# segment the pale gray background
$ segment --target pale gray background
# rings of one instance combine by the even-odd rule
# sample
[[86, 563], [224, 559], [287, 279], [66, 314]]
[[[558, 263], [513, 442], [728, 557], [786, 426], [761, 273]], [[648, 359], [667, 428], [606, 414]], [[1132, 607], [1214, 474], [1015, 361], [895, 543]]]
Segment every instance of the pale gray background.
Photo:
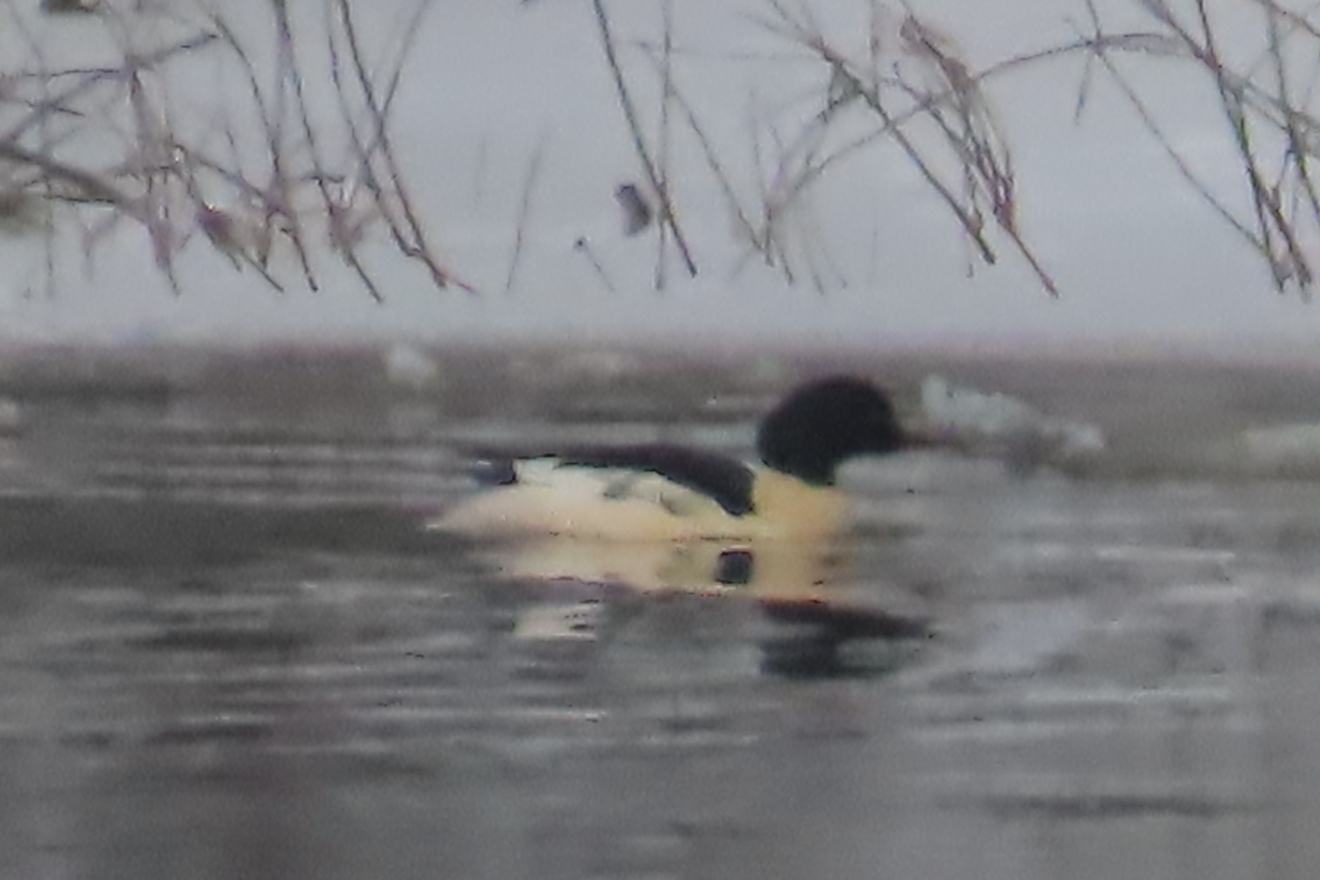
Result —
[[[991, 93], [1015, 151], [1021, 182], [1022, 224], [1064, 292], [1051, 303], [1008, 243], [1000, 240], [1001, 264], [966, 273], [968, 251], [950, 217], [895, 149], [867, 156], [826, 179], [807, 221], [852, 283], [822, 296], [807, 287], [788, 289], [778, 274], [753, 264], [738, 273], [729, 222], [691, 138], [681, 131], [674, 140], [674, 184], [703, 273], [688, 283], [674, 263], [665, 295], [650, 292], [655, 250], [653, 236], [625, 239], [618, 234], [612, 190], [621, 181], [640, 178], [600, 49], [589, 4], [572, 0], [445, 0], [426, 19], [394, 117], [395, 136], [432, 232], [453, 269], [484, 290], [480, 297], [431, 289], [419, 273], [396, 265], [384, 272], [387, 306], [376, 306], [347, 276], [333, 274], [320, 296], [296, 289], [281, 297], [197, 245], [181, 263], [186, 296], [176, 300], [151, 272], [147, 244], [135, 231], [101, 251], [89, 283], [74, 264], [53, 300], [35, 284], [32, 244], [8, 242], [0, 282], [0, 332], [17, 339], [198, 340], [298, 337], [466, 339], [519, 335], [574, 340], [625, 336], [689, 342], [696, 334], [830, 344], [979, 340], [987, 344], [1177, 340], [1197, 347], [1310, 341], [1320, 326], [1320, 310], [1272, 292], [1263, 264], [1194, 196], [1103, 75], [1080, 127], [1070, 119], [1082, 68], [1080, 57], [1040, 66], [997, 82]], [[764, 8], [757, 0], [721, 4], [676, 0], [677, 84], [698, 106], [731, 167], [750, 185], [749, 117], [753, 107], [813, 106], [825, 84], [819, 65], [745, 17]], [[1070, 38], [1083, 5], [1069, 2], [923, 0], [915, 8], [945, 27], [977, 64]], [[1133, 68], [1175, 140], [1240, 203], [1246, 192], [1223, 121], [1206, 83], [1171, 62], [1138, 59]], [[529, 240], [513, 295], [503, 293], [524, 174], [542, 138], [545, 165], [534, 195]], [[659, 2], [611, 3], [621, 39], [659, 39]], [[841, 44], [863, 45], [864, 2], [821, 3]], [[653, 125], [655, 75], [637, 51], [623, 58]], [[370, 6], [376, 33], [387, 36], [401, 28], [407, 5], [391, 0]], [[571, 244], [586, 233], [619, 290], [611, 295]], [[179, 87], [213, 95], [215, 69], [202, 62]], [[1114, 24], [1142, 21], [1135, 2], [1102, 0]], [[1247, 15], [1254, 4], [1234, 1], [1216, 8]], [[180, 99], [181, 113], [206, 106]]]

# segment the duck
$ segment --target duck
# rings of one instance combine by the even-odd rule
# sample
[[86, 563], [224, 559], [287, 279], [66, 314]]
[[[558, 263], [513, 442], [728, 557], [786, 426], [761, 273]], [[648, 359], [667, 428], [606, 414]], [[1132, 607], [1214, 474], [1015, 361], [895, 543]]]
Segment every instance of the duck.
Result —
[[757, 460], [749, 463], [715, 452], [666, 443], [581, 448], [491, 464], [493, 487], [460, 501], [425, 524], [428, 530], [481, 539], [521, 537], [567, 537], [600, 540], [658, 541], [791, 539], [816, 540], [842, 531], [848, 512], [847, 498], [837, 484], [839, 467], [852, 458], [864, 455], [887, 456], [926, 442], [903, 429], [888, 393], [867, 378], [850, 375], [832, 375], [810, 381], [790, 392], [763, 418], [756, 433]]

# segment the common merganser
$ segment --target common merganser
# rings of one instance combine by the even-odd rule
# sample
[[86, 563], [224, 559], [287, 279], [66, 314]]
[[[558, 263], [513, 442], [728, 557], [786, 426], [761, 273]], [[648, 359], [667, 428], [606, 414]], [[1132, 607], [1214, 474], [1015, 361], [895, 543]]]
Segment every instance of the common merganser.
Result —
[[922, 443], [903, 431], [888, 396], [871, 382], [849, 375], [815, 380], [793, 391], [763, 419], [755, 439], [760, 461], [752, 465], [715, 453], [665, 443], [582, 449], [503, 463], [497, 487], [464, 500], [426, 525], [428, 529], [482, 538], [547, 535], [616, 540], [765, 539], [818, 539], [841, 530], [848, 510], [845, 495], [835, 486], [838, 466], [855, 455], [886, 455]]

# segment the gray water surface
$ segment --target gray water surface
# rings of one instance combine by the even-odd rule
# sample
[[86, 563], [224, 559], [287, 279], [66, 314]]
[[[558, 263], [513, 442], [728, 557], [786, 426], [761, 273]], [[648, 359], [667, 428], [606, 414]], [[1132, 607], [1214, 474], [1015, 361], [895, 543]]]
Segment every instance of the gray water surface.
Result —
[[[0, 442], [0, 877], [24, 878], [871, 878], [1198, 878], [1311, 878], [1320, 856], [1320, 483], [1246, 476], [1170, 454], [1179, 431], [1197, 426], [1188, 448], [1284, 417], [1306, 423], [1311, 374], [1249, 371], [1228, 382], [1219, 368], [1131, 372], [1075, 366], [1059, 372], [964, 364], [967, 376], [1104, 424], [1122, 458], [1088, 473], [1015, 476], [1000, 462], [935, 453], [849, 467], [844, 482], [856, 499], [856, 529], [821, 556], [775, 556], [748, 582], [651, 591], [563, 576], [538, 584], [523, 559], [421, 531], [425, 516], [469, 491], [470, 447], [579, 438], [686, 440], [745, 453], [754, 417], [789, 378], [736, 364], [623, 371], [588, 382], [568, 370], [564, 393], [544, 395], [496, 356], [446, 363], [448, 385], [401, 390], [380, 377], [378, 359], [306, 354], [139, 365], [97, 383], [18, 378], [22, 431]], [[821, 565], [829, 572], [826, 600], [797, 604], [764, 583]]]

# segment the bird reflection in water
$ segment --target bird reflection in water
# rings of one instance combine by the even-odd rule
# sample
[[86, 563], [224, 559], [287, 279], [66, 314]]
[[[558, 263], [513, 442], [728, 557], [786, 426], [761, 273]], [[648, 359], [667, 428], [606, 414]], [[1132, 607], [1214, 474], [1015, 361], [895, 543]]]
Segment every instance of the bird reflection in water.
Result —
[[594, 642], [606, 637], [612, 612], [634, 601], [657, 601], [680, 596], [698, 596], [714, 601], [741, 603], [759, 610], [754, 637], [763, 673], [791, 677], [870, 675], [891, 671], [912, 653], [911, 646], [930, 635], [929, 621], [912, 591], [880, 586], [858, 574], [854, 553], [845, 539], [822, 541], [614, 541], [553, 536], [488, 545], [475, 551], [479, 561], [502, 581], [530, 586], [534, 597], [519, 606], [513, 627], [513, 637], [531, 642]]

